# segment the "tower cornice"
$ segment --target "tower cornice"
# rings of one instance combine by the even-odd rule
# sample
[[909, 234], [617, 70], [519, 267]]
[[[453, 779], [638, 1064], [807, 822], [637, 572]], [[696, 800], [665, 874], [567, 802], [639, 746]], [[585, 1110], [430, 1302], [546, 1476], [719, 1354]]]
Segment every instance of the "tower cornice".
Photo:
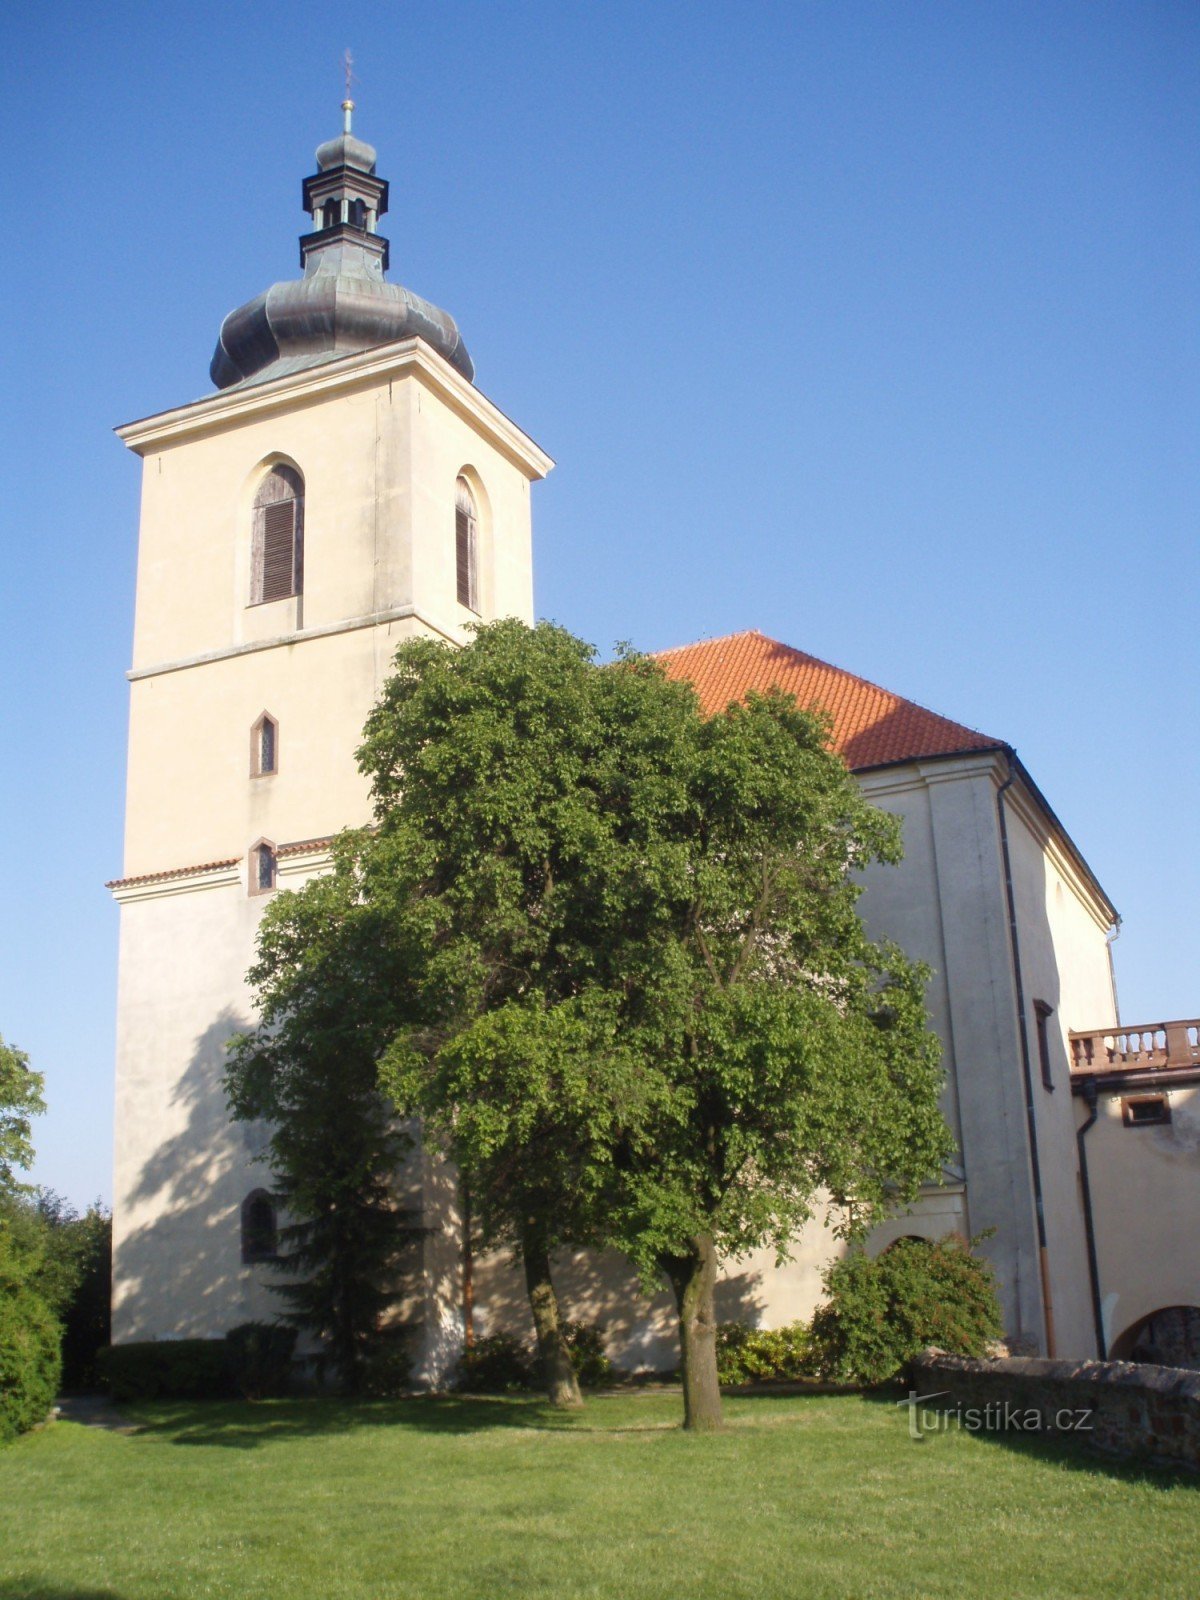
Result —
[[115, 434], [135, 453], [143, 457], [163, 447], [241, 424], [245, 420], [295, 408], [315, 399], [401, 377], [415, 377], [473, 425], [532, 481], [544, 478], [554, 465], [553, 459], [441, 355], [420, 338], [411, 338], [328, 359], [317, 366], [245, 387], [224, 391], [118, 427]]

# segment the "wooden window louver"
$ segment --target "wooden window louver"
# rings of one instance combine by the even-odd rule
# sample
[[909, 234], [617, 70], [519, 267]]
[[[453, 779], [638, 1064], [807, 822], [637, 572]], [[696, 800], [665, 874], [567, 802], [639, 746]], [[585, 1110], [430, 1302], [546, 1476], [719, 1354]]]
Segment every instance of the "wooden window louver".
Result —
[[252, 603], [259, 604], [302, 593], [302, 564], [304, 492], [302, 479], [294, 469], [280, 466], [267, 473], [255, 499]]
[[460, 603], [475, 612], [479, 612], [477, 572], [477, 517], [474, 499], [467, 481], [460, 477], [456, 484], [456, 566], [457, 598]]

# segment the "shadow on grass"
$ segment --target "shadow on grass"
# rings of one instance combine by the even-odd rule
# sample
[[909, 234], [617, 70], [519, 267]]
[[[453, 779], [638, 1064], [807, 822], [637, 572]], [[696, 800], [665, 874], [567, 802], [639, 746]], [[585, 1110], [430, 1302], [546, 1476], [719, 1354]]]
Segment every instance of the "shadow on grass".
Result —
[[583, 1413], [558, 1411], [544, 1401], [527, 1397], [431, 1396], [388, 1401], [303, 1399], [255, 1403], [183, 1402], [132, 1408], [127, 1414], [141, 1437], [156, 1436], [168, 1443], [246, 1449], [290, 1438], [318, 1438], [378, 1427], [460, 1436], [494, 1429], [578, 1431]]
[[[1121, 1480], [1163, 1490], [1185, 1487], [1200, 1491], [1200, 1474], [1185, 1467], [1112, 1456], [1089, 1450], [1084, 1435], [1004, 1428], [962, 1429], [953, 1414], [939, 1414], [936, 1407], [921, 1408], [929, 1426], [922, 1440], [911, 1441], [918, 1449], [947, 1431], [966, 1432], [987, 1445], [1088, 1476]], [[908, 1429], [907, 1389], [898, 1384], [888, 1384], [878, 1389], [861, 1392], [864, 1403], [889, 1408], [896, 1414], [898, 1427]]]
[[[291, 1438], [323, 1438], [369, 1428], [387, 1428], [450, 1436], [475, 1434], [497, 1429], [601, 1435], [672, 1431], [682, 1425], [682, 1403], [678, 1396], [656, 1396], [651, 1390], [618, 1396], [592, 1397], [582, 1411], [560, 1411], [538, 1397], [461, 1395], [427, 1396], [387, 1401], [306, 1398], [250, 1404], [243, 1402], [163, 1402], [128, 1408], [124, 1415], [140, 1437], [157, 1437], [163, 1443], [248, 1450]], [[643, 1421], [635, 1413], [655, 1398], [674, 1400], [669, 1417], [647, 1415]], [[779, 1399], [778, 1395], [741, 1392], [735, 1397], [740, 1404]], [[619, 1418], [605, 1422], [602, 1413], [613, 1403], [621, 1407]]]
[[68, 1589], [57, 1582], [51, 1582], [32, 1577], [26, 1578], [0, 1578], [0, 1600], [123, 1600], [122, 1596], [113, 1590], [81, 1589], [74, 1585]]

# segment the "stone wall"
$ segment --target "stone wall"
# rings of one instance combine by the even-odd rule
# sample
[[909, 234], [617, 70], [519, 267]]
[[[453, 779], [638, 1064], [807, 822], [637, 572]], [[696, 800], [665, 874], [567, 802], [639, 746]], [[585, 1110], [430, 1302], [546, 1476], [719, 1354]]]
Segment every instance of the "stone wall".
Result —
[[1079, 1362], [1025, 1358], [971, 1360], [931, 1351], [922, 1352], [910, 1365], [909, 1376], [914, 1393], [937, 1395], [930, 1408], [958, 1416], [962, 1425], [981, 1431], [1003, 1431], [1071, 1439], [1096, 1453], [1200, 1470], [1200, 1372], [1131, 1362]]

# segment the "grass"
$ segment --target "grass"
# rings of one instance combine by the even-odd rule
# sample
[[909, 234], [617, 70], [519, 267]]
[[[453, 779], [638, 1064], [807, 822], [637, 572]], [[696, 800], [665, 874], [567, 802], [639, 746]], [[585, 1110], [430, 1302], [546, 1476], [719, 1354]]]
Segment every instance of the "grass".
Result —
[[0, 1451], [0, 1600], [269, 1600], [454, 1600], [502, 1595], [570, 1597], [869, 1600], [875, 1597], [1169, 1597], [1195, 1594], [1200, 1554], [1200, 1484], [1191, 1478], [1111, 1467], [1046, 1447], [951, 1431], [911, 1441], [903, 1408], [854, 1396], [729, 1399], [725, 1433], [701, 1439], [679, 1431], [677, 1395], [593, 1398], [581, 1415], [563, 1418], [531, 1400], [424, 1399], [389, 1403], [164, 1404], [128, 1409], [142, 1431], [127, 1436], [62, 1422]]

